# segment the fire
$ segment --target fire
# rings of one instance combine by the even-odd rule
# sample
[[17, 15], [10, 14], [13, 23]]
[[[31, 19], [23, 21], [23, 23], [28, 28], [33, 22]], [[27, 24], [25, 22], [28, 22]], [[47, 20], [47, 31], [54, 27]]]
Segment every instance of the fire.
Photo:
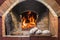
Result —
[[[33, 16], [30, 16], [31, 12], [30, 10], [27, 14], [28, 14], [28, 19], [26, 19], [24, 16], [22, 19], [22, 29], [27, 29], [32, 28], [36, 26], [36, 21]], [[26, 23], [27, 20], [30, 21]]]

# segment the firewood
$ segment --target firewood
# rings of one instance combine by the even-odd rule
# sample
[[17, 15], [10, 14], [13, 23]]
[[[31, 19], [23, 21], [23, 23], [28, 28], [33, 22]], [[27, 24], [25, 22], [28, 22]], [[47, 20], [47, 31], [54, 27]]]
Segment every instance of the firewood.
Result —
[[42, 32], [42, 30], [37, 30], [35, 34], [41, 34]]
[[34, 34], [38, 29], [39, 28], [35, 27], [30, 30], [30, 34]]

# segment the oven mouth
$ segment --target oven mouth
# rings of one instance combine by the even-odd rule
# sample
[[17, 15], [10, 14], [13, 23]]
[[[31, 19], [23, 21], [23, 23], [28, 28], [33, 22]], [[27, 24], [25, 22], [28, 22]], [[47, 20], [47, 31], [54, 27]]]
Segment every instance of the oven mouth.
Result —
[[[25, 25], [25, 26], [23, 26], [23, 28], [22, 31], [25, 31], [23, 30], [24, 29], [24, 27], [26, 27], [26, 25], [25, 24], [27, 24], [28, 25], [29, 24], [30, 26], [28, 26], [28, 28], [25, 28], [28, 32], [30, 29], [28, 29], [31, 26], [31, 27], [33, 28], [37, 26], [37, 23], [40, 23], [41, 20], [44, 19], [44, 17], [46, 17], [49, 14], [49, 11], [48, 8], [44, 5], [43, 4], [36, 1], [25, 1], [18, 4], [14, 8], [12, 8], [12, 10], [11, 10], [12, 13], [16, 17], [16, 20], [17, 20], [16, 23], [14, 22], [14, 26], [17, 23], [20, 23], [16, 25], [19, 25], [20, 24], [22, 26], [22, 25]], [[28, 20], [28, 18], [27, 18], [30, 15], [30, 16], [33, 15], [33, 17], [32, 18], [29, 18], [30, 20]], [[32, 24], [32, 22], [30, 23], [30, 21], [32, 21], [31, 19], [33, 18], [33, 23], [34, 23], [33, 25], [30, 25], [30, 24]], [[27, 20], [25, 20], [26, 22], [22, 22], [25, 15], [25, 19], [27, 19]], [[6, 23], [6, 26], [7, 26], [7, 23]], [[12, 19], [14, 21], [14, 19]], [[34, 27], [32, 27], [32, 26], [34, 26]], [[29, 13], [27, 14], [27, 13]], [[30, 15], [30, 14], [32, 14]], [[28, 16], [26, 17], [26, 16]], [[35, 21], [37, 21], [35, 22]], [[48, 23], [48, 21], [47, 22]], [[10, 25], [10, 26], [12, 26]], [[21, 29], [21, 27], [20, 28]], [[41, 28], [39, 27], [39, 28]], [[31, 12], [31, 13], [30, 13]], [[28, 14], [29, 14], [29, 15]], [[22, 16], [22, 17], [21, 16]], [[13, 18], [13, 17], [12, 17]], [[43, 22], [42, 23], [43, 23]], [[29, 24], [30, 23], [30, 24]], [[38, 24], [39, 25], [39, 24]], [[43, 25], [44, 25], [44, 24]], [[16, 28], [15, 29], [16, 29]]]

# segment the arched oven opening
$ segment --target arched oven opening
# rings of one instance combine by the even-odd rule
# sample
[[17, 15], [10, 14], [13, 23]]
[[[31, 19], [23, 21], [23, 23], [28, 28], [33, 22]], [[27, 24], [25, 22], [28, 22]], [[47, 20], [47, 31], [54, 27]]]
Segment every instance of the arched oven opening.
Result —
[[[26, 36], [26, 35], [30, 35], [30, 31], [31, 29], [35, 28], [35, 27], [39, 29], [35, 30], [34, 35], [35, 35], [36, 31], [41, 30], [41, 31], [47, 30], [48, 32], [51, 32], [49, 31], [49, 9], [44, 5], [42, 3], [39, 2], [34, 0], [34, 1], [31, 0], [31, 1], [24, 1], [16, 5], [15, 7], [12, 8], [11, 12], [10, 12], [6, 15], [6, 20], [5, 20], [5, 31], [7, 32], [5, 33], [6, 35], [25, 35]], [[41, 32], [42, 33], [42, 32]], [[50, 33], [49, 33], [50, 34]], [[39, 35], [39, 34], [38, 35]]]

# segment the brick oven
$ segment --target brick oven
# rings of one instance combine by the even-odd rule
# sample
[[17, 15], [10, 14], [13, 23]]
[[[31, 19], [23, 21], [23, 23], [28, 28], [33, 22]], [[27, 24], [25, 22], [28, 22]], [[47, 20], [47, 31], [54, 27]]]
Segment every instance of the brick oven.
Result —
[[[52, 37], [57, 37], [58, 36], [58, 17], [56, 12], [55, 7], [54, 7], [55, 5], [54, 4], [52, 5], [52, 4], [49, 4], [49, 2], [44, 0], [33, 0], [33, 1], [32, 0], [13, 0], [6, 11], [5, 11], [5, 13], [3, 13], [3, 15], [2, 15], [2, 36], [4, 36], [4, 37], [30, 37], [30, 36], [52, 36]], [[31, 31], [34, 30], [34, 28], [37, 29], [36, 31]], [[41, 32], [40, 34], [37, 34], [37, 31], [38, 31], [38, 33]], [[46, 31], [48, 32], [46, 33]], [[55, 2], [54, 3], [55, 3]], [[54, 6], [53, 5], [54, 5]], [[33, 33], [34, 32], [34, 33]], [[31, 34], [32, 33], [32, 34]], [[45, 34], [44, 34], [45, 33]]]

